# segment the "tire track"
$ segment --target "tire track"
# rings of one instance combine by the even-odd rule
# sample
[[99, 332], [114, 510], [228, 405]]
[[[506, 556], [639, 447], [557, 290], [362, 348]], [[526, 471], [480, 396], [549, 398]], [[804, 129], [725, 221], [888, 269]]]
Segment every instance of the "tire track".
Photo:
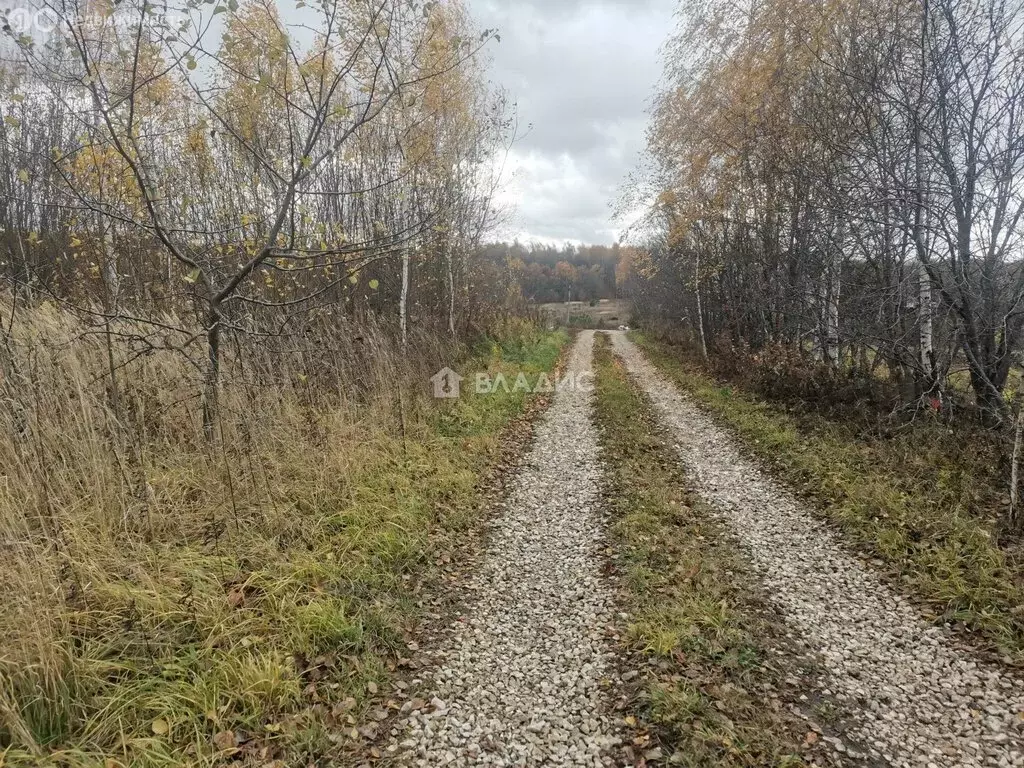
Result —
[[[648, 362], [639, 349], [620, 332], [611, 334], [614, 348], [650, 398], [671, 435], [700, 495], [729, 523], [778, 609], [823, 662], [835, 697], [859, 717], [853, 733], [872, 757], [884, 759], [895, 766], [1024, 766], [1024, 700], [1018, 678], [975, 659], [970, 652], [959, 647], [949, 632], [925, 622], [911, 605], [843, 549], [840, 538], [753, 463], [741, 456], [731, 435], [687, 399]], [[836, 742], [838, 751], [850, 751], [846, 745]]]
[[[465, 587], [472, 600], [439, 645], [429, 678], [432, 694], [431, 704], [408, 714], [397, 763], [403, 766], [615, 766], [611, 753], [618, 741], [606, 716], [601, 681], [608, 671], [612, 652], [605, 638], [613, 610], [613, 592], [602, 577], [600, 549], [605, 524], [600, 502], [601, 470], [589, 391], [559, 390], [538, 428], [534, 444], [494, 526], [482, 568]], [[577, 340], [568, 363], [569, 373], [590, 372], [594, 333], [584, 331]]]

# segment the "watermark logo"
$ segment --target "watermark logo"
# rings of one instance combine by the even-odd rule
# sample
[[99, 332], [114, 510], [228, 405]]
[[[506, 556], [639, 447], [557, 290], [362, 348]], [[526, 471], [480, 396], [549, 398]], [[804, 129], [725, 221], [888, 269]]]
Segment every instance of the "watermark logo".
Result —
[[[553, 378], [548, 373], [498, 373], [478, 372], [472, 378], [473, 385], [472, 392], [479, 397], [501, 393], [550, 394], [566, 391], [589, 392], [593, 391], [593, 373], [588, 372], [569, 372]], [[462, 384], [466, 379], [447, 366], [430, 378], [435, 398], [442, 399], [457, 399], [461, 396]]]
[[[0, 26], [5, 34], [21, 42], [31, 42], [34, 36], [42, 36], [45, 40], [56, 31], [69, 35], [72, 30], [118, 28], [132, 30], [139, 22], [139, 16], [129, 13], [121, 14], [115, 13], [117, 3], [106, 4], [88, 2], [82, 3], [75, 14], [64, 13], [47, 4], [39, 4], [34, 7], [25, 7], [16, 0], [0, 0]], [[162, 33], [185, 30], [189, 18], [179, 14], [159, 11], [148, 5], [143, 23], [145, 29]]]
[[430, 379], [433, 389], [434, 397], [438, 399], [459, 399], [461, 392], [461, 382], [465, 379], [450, 368], [446, 367], [442, 369]]

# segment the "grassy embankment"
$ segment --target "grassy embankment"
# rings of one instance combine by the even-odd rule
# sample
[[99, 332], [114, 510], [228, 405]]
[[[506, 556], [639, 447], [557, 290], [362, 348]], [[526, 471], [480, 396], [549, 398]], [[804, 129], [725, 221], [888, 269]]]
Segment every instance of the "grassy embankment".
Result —
[[1000, 470], [990, 446], [974, 430], [935, 423], [920, 423], [884, 434], [871, 434], [846, 421], [789, 404], [766, 401], [730, 383], [716, 381], [682, 349], [637, 332], [634, 337], [657, 367], [740, 438], [743, 445], [819, 508], [868, 554], [883, 561], [910, 594], [920, 599], [936, 621], [953, 622], [969, 630], [978, 645], [1017, 665], [1024, 663], [1024, 593], [1020, 563], [1015, 561], [1016, 547], [1000, 547], [998, 517], [994, 510], [1002, 495], [995, 485]]
[[595, 358], [597, 378], [596, 406], [608, 476], [608, 499], [614, 514], [612, 538], [623, 554], [624, 585], [631, 618], [627, 641], [637, 652], [656, 659], [645, 680], [648, 718], [662, 734], [663, 756], [682, 766], [772, 766], [802, 765], [803, 731], [786, 711], [776, 693], [783, 675], [769, 644], [782, 634], [765, 609], [735, 548], [687, 492], [677, 454], [663, 439], [650, 405], [630, 381], [620, 362], [612, 356], [606, 336], [599, 335]]
[[[279, 766], [344, 764], [374, 736], [366, 711], [388, 705], [374, 699], [401, 658], [420, 611], [417, 590], [480, 517], [479, 479], [497, 461], [499, 434], [524, 411], [525, 395], [505, 393], [438, 404], [426, 394], [426, 378], [456, 351], [418, 337], [412, 356], [390, 345], [385, 333], [363, 332], [345, 355], [363, 355], [356, 375], [337, 371], [328, 345], [314, 345], [300, 355], [260, 358], [257, 346], [238, 385], [226, 381], [222, 400], [224, 440], [213, 450], [203, 442], [194, 407], [195, 372], [170, 351], [133, 358], [131, 350], [115, 349], [126, 374], [120, 380], [121, 421], [115, 426], [104, 381], [108, 360], [102, 339], [46, 307], [18, 320], [7, 363], [25, 380], [4, 382], [0, 492], [0, 765], [138, 767], [240, 765]], [[462, 370], [549, 370], [567, 337], [513, 323], [460, 360]]]

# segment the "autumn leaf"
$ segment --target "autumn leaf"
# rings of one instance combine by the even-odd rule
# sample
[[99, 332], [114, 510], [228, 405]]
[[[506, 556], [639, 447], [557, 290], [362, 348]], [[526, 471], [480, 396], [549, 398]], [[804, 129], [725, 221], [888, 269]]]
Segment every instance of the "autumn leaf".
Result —
[[234, 749], [236, 746], [236, 740], [234, 732], [230, 730], [218, 732], [213, 738], [213, 742], [216, 747], [221, 750], [225, 750]]

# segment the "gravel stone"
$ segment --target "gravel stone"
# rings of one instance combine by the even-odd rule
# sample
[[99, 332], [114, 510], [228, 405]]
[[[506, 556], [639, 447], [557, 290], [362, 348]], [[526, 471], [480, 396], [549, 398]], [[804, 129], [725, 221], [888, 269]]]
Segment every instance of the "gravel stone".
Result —
[[840, 537], [739, 451], [732, 437], [665, 379], [622, 332], [611, 333], [615, 350], [650, 398], [704, 500], [730, 525], [775, 604], [811, 650], [819, 654], [830, 678], [828, 687], [857, 720], [848, 731], [877, 758], [884, 758], [894, 766], [1024, 766], [1024, 687], [1011, 672], [983, 663], [958, 644], [951, 631], [928, 624], [909, 602], [843, 549]]
[[[619, 741], [607, 717], [601, 682], [610, 675], [612, 650], [604, 638], [613, 616], [613, 591], [601, 575], [601, 546], [605, 525], [600, 499], [601, 472], [590, 392], [567, 388], [556, 393], [551, 406], [537, 428], [534, 444], [512, 484], [501, 514], [494, 525], [482, 567], [464, 585], [471, 598], [465, 614], [454, 621], [441, 644], [428, 674], [434, 700], [430, 711], [410, 712], [396, 761], [402, 766], [615, 766], [611, 753]], [[577, 340], [566, 367], [575, 374], [590, 371], [594, 333], [584, 331]]]

